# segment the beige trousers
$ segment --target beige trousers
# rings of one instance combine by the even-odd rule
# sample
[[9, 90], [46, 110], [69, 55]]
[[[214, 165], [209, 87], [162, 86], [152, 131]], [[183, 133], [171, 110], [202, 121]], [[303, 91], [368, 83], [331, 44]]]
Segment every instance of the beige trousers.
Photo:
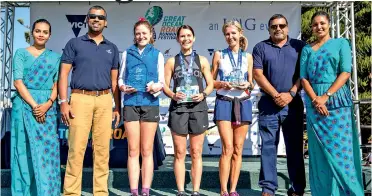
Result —
[[83, 161], [90, 133], [92, 131], [93, 164], [93, 192], [94, 196], [108, 196], [108, 191], [109, 159], [109, 151], [112, 126], [112, 95], [108, 94], [99, 96], [94, 96], [74, 93], [71, 95], [70, 102], [71, 110], [75, 117], [70, 121], [68, 140], [69, 150], [65, 176], [64, 181], [64, 196], [81, 196], [81, 191], [82, 177]]

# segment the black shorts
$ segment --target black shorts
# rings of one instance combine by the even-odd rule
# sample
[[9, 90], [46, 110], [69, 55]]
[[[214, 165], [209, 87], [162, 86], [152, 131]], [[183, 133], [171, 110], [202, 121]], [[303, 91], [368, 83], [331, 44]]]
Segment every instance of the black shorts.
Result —
[[124, 106], [123, 111], [123, 115], [124, 121], [136, 121], [155, 122], [159, 122], [160, 118], [159, 111], [159, 106]]
[[169, 115], [168, 122], [168, 126], [171, 130], [172, 131], [178, 134], [184, 135], [187, 134], [199, 134], [203, 133], [207, 130], [209, 125], [208, 116], [208, 112], [206, 111], [198, 111], [196, 112], [170, 112]]

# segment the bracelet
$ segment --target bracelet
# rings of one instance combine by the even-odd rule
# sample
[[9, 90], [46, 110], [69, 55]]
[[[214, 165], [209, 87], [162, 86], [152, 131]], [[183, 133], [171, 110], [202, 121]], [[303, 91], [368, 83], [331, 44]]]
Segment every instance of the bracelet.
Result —
[[314, 102], [317, 98], [317, 97], [313, 99], [312, 102], [313, 104]]
[[54, 103], [54, 99], [53, 101], [50, 97], [48, 100], [49, 100], [53, 103], [52, 104]]

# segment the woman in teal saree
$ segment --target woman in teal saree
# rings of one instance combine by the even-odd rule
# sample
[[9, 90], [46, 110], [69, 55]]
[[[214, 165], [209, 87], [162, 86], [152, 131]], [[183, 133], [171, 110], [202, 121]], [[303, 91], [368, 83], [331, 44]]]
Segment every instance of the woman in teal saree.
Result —
[[317, 39], [313, 44], [305, 46], [302, 51], [301, 58], [301, 67], [300, 76], [303, 87], [307, 94], [305, 98], [307, 122], [307, 127], [309, 147], [309, 167], [311, 192], [313, 196], [342, 196], [347, 195], [360, 196], [364, 195], [362, 186], [361, 165], [359, 146], [358, 134], [354, 124], [353, 111], [353, 105], [350, 88], [348, 81], [352, 66], [352, 62], [350, 46], [349, 42], [345, 39], [331, 39], [329, 33], [329, 26], [330, 22], [328, 13], [321, 11], [314, 14], [312, 18], [312, 30]]
[[34, 40], [34, 44], [26, 49], [18, 49], [15, 54], [13, 61], [13, 69], [14, 85], [17, 91], [12, 99], [11, 140], [11, 190], [13, 196], [27, 196], [31, 195], [44, 196], [60, 196], [60, 169], [59, 142], [57, 132], [57, 113], [55, 100], [57, 96], [57, 91], [56, 84], [58, 77], [60, 55], [45, 48], [45, 44], [50, 37], [51, 27], [48, 21], [44, 19], [40, 19], [33, 24], [32, 32]]

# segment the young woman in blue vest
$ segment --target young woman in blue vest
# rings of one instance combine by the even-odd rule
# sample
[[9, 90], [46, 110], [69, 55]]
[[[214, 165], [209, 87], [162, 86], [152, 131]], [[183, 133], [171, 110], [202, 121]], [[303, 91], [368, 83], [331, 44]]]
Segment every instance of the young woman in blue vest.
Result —
[[[244, 143], [249, 127], [252, 121], [252, 104], [250, 100], [250, 90], [254, 85], [252, 81], [252, 74], [253, 64], [252, 55], [246, 52], [248, 42], [243, 33], [240, 23], [236, 21], [231, 21], [224, 24], [222, 31], [228, 44], [228, 48], [214, 53], [212, 74], [215, 81], [219, 75], [219, 80], [214, 82], [214, 85], [217, 90], [216, 97], [214, 115], [214, 119], [217, 124], [222, 144], [222, 152], [219, 163], [221, 194], [223, 196], [240, 196], [236, 191], [237, 182], [239, 178], [242, 161], [242, 154]], [[230, 193], [228, 193], [227, 186], [230, 176]]]
[[[190, 146], [190, 153], [192, 160], [192, 166], [191, 170], [192, 176], [193, 191], [192, 196], [198, 196], [202, 173], [202, 148], [204, 140], [204, 133], [208, 127], [208, 107], [205, 99], [213, 90], [213, 80], [210, 71], [210, 66], [208, 60], [204, 57], [197, 54], [193, 49], [193, 44], [195, 40], [194, 32], [191, 26], [187, 25], [182, 25], [177, 32], [177, 40], [181, 47], [180, 53], [168, 60], [165, 66], [165, 78], [164, 93], [172, 99], [169, 109], [169, 116], [168, 125], [172, 133], [174, 148], [174, 170], [178, 191], [177, 196], [182, 196], [186, 195], [184, 190], [185, 178], [185, 160], [187, 144], [187, 137], [189, 134]], [[173, 77], [173, 90], [170, 90], [170, 82]], [[204, 90], [203, 83], [204, 79], [207, 86]]]
[[50, 39], [51, 33], [51, 25], [47, 20], [43, 19], [36, 20], [32, 27], [32, 34], [34, 42], [32, 46], [26, 48], [22, 48], [17, 50], [13, 59], [13, 70], [14, 84], [16, 91], [12, 98], [11, 131], [11, 191], [13, 196], [19, 196], [30, 195], [41, 196], [48, 195], [53, 196], [60, 195], [60, 158], [59, 141], [57, 133], [57, 106], [55, 102], [57, 95], [57, 84], [59, 68], [61, 56], [45, 47], [46, 42]]
[[[142, 160], [141, 165], [142, 187], [141, 196], [148, 196], [151, 185], [153, 176], [154, 164], [153, 152], [154, 140], [159, 120], [159, 99], [157, 96], [163, 87], [164, 75], [164, 58], [161, 52], [153, 46], [154, 41], [152, 37], [152, 28], [150, 23], [143, 19], [134, 24], [134, 42], [136, 43], [123, 52], [122, 57], [119, 79], [119, 86], [124, 95], [122, 98], [123, 112], [125, 131], [127, 131], [128, 147], [128, 171], [131, 195], [135, 196], [138, 195], [138, 187], [140, 172], [140, 164], [139, 159], [140, 153]], [[162, 160], [164, 159], [163, 149], [159, 149], [155, 149], [156, 158]], [[154, 163], [158, 163], [158, 159]], [[155, 145], [156, 148], [160, 145]]]

